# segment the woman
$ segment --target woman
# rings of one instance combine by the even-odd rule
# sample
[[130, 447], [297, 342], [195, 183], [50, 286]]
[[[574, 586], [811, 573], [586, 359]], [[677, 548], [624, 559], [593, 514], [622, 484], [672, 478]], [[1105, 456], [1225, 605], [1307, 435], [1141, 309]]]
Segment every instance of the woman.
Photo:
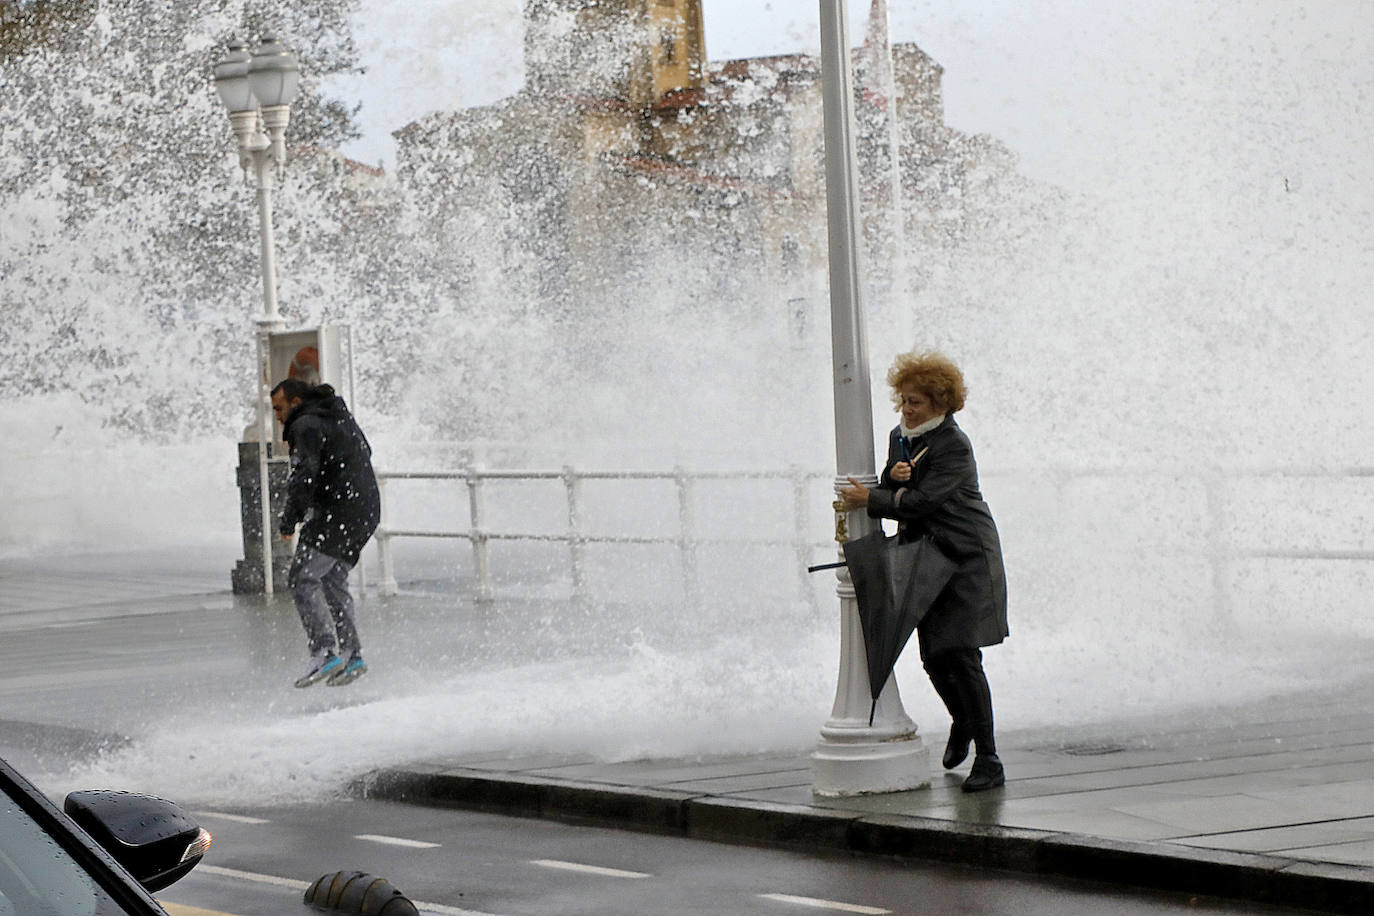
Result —
[[953, 719], [942, 763], [950, 770], [967, 758], [970, 742], [975, 746], [975, 760], [962, 788], [971, 793], [1003, 785], [1006, 777], [995, 747], [991, 694], [982, 666], [981, 648], [1001, 643], [1008, 634], [1004, 572], [997, 529], [980, 491], [971, 444], [952, 416], [965, 404], [966, 389], [960, 370], [945, 356], [932, 351], [900, 354], [886, 376], [902, 421], [890, 434], [888, 458], [878, 486], [870, 490], [852, 477], [840, 495], [850, 508], [866, 507], [870, 517], [896, 519], [903, 541], [927, 536], [958, 565], [950, 580], [917, 628], [922, 664]]

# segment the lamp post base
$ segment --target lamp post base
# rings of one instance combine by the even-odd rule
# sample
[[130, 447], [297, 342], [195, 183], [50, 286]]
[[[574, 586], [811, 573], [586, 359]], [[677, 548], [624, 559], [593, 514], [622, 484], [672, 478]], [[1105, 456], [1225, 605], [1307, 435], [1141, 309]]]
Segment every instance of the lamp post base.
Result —
[[[254, 441], [243, 441], [238, 444], [239, 461], [236, 474], [240, 497], [243, 558], [237, 561], [231, 572], [231, 586], [234, 594], [262, 594], [266, 591], [263, 555], [264, 543], [269, 544], [272, 554], [273, 593], [289, 593], [287, 575], [293, 556], [293, 545], [282, 540], [271, 529], [265, 542], [262, 533], [263, 518], [258, 446]], [[275, 517], [284, 503], [289, 468], [286, 459], [276, 458], [268, 462], [269, 493], [273, 511], [269, 511], [269, 518]], [[256, 433], [255, 424], [248, 428], [247, 433]]]
[[915, 790], [929, 788], [931, 784], [929, 752], [918, 734], [913, 733], [888, 739], [882, 738], [866, 727], [853, 729], [854, 735], [846, 737], [841, 734], [845, 729], [827, 726], [818, 746], [811, 756], [813, 776], [813, 795], [825, 797], [841, 797]]
[[820, 741], [812, 754], [813, 794], [824, 797], [839, 797], [924, 789], [931, 785], [929, 753], [914, 722], [903, 709], [895, 676], [889, 676], [875, 703], [870, 692], [864, 637], [854, 589], [846, 567], [838, 570], [837, 592], [841, 606], [840, 661], [836, 697], [831, 716], [820, 730]]

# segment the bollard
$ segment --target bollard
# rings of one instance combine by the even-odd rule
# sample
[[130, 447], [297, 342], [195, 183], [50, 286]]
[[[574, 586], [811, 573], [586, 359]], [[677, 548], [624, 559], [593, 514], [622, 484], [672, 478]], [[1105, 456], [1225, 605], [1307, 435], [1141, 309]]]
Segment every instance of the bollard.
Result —
[[341, 871], [321, 876], [305, 891], [304, 902], [315, 909], [330, 912], [361, 914], [374, 914], [378, 916], [419, 916], [418, 908], [400, 891], [383, 878], [357, 871]]

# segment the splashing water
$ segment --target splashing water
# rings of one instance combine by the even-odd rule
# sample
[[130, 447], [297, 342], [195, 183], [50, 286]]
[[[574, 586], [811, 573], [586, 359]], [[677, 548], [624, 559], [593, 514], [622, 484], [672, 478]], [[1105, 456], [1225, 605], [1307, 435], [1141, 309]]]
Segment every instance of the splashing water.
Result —
[[[1101, 176], [1090, 194], [1028, 180], [990, 156], [955, 190], [911, 187], [909, 276], [887, 277], [870, 303], [869, 336], [874, 372], [912, 345], [939, 345], [966, 369], [971, 401], [959, 420], [973, 439], [1007, 558], [1013, 638], [987, 655], [1002, 729], [1016, 730], [1231, 703], [1331, 683], [1371, 636], [1362, 562], [1250, 556], [1263, 549], [1369, 550], [1366, 483], [1339, 475], [1291, 474], [1358, 464], [1370, 453], [1367, 291], [1374, 286], [1370, 255], [1374, 71], [1356, 44], [1319, 19], [1237, 23], [1215, 9], [1188, 36], [1146, 34], [1178, 57], [1144, 60], [1113, 119], [1133, 125], [1100, 150]], [[789, 303], [746, 246], [748, 206], [688, 211], [650, 185], [596, 228], [615, 244], [568, 255], [538, 200], [478, 182], [459, 211], [428, 205], [434, 174], [479, 174], [468, 150], [438, 142], [413, 155], [410, 171], [361, 186], [329, 155], [302, 150], [287, 171], [278, 209], [283, 302], [294, 324], [347, 320], [356, 329], [357, 412], [383, 468], [406, 466], [430, 441], [460, 439], [525, 466], [832, 468], [824, 271], [803, 272]], [[176, 118], [185, 158], [163, 165], [105, 155], [68, 133], [35, 168], [17, 128], [0, 141], [5, 303], [17, 316], [0, 340], [5, 360], [3, 554], [224, 541], [226, 571], [236, 545], [233, 441], [248, 418], [256, 241], [213, 100], [199, 96]], [[369, 767], [455, 753], [548, 752], [614, 758], [806, 749], [832, 698], [837, 638], [832, 617], [759, 586], [758, 568], [791, 570], [796, 556], [781, 550], [749, 565], [702, 569], [716, 615], [665, 640], [649, 616], [675, 610], [646, 600], [644, 638], [609, 640], [604, 622], [565, 634], [569, 662], [518, 659], [425, 685], [401, 679], [347, 707], [269, 710], [226, 705], [223, 722], [147, 720], [133, 745], [94, 762], [77, 777], [196, 799], [212, 784], [230, 801], [328, 794]], [[107, 149], [123, 148], [114, 101], [91, 88], [100, 67], [53, 69], [7, 59], [6, 79], [48, 80], [60, 104], [93, 106]], [[185, 15], [164, 37], [163, 90], [202, 78], [228, 14]], [[896, 670], [912, 717], [938, 735], [945, 718], [911, 655]], [[494, 151], [517, 175], [544, 175], [511, 110], [496, 106], [482, 116], [508, 119], [512, 140]], [[595, 295], [580, 299], [548, 284], [550, 259], [575, 266]], [[720, 526], [768, 513], [767, 500], [735, 494], [715, 514]], [[91, 24], [94, 62], [128, 25], [113, 8]], [[129, 175], [152, 176], [146, 195], [103, 194]], [[608, 553], [595, 562], [653, 571], [663, 558], [651, 553], [629, 561]], [[876, 434], [894, 422], [878, 377]], [[778, 152], [764, 143], [744, 165], [757, 171]], [[175, 748], [195, 747], [191, 765], [165, 763]], [[870, 273], [890, 273], [896, 260], [873, 257]], [[47, 123], [25, 108], [13, 124]], [[951, 227], [934, 241], [924, 220]], [[835, 600], [818, 576], [822, 608]]]

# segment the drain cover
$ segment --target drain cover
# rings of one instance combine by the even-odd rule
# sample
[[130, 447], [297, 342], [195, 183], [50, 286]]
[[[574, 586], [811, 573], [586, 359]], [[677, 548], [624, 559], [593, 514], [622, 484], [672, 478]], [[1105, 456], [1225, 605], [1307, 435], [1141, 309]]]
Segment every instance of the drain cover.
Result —
[[1073, 756], [1100, 756], [1123, 752], [1126, 748], [1122, 745], [1114, 743], [1088, 743], [1084, 744], [1069, 745], [1061, 747], [1061, 753]]

